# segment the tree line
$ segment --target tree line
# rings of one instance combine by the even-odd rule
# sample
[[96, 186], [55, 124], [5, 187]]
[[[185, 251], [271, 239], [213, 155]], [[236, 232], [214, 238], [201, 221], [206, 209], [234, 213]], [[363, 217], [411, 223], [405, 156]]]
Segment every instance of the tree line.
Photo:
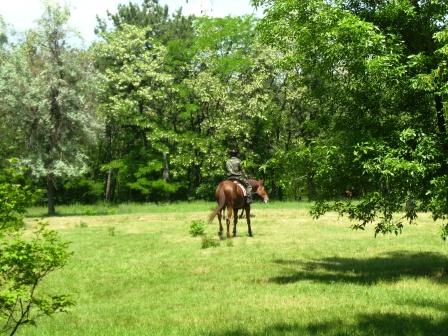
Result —
[[[28, 182], [45, 189], [50, 214], [55, 212], [55, 202], [138, 201], [166, 201], [201, 198], [210, 199], [215, 186], [225, 175], [223, 164], [230, 148], [237, 148], [242, 153], [246, 170], [250, 176], [264, 179], [273, 197], [279, 199], [298, 199], [303, 197], [319, 200], [314, 209], [316, 217], [331, 208], [356, 220], [358, 229], [375, 220], [377, 232], [400, 232], [403, 221], [393, 219], [392, 213], [403, 210], [411, 222], [419, 209], [432, 211], [434, 218], [446, 218], [448, 201], [446, 111], [448, 38], [447, 27], [448, 2], [431, 0], [380, 1], [324, 0], [297, 1], [255, 0], [252, 4], [265, 8], [262, 19], [249, 16], [217, 18], [185, 16], [181, 10], [171, 12], [155, 0], [146, 0], [139, 4], [119, 5], [117, 12], [98, 19], [97, 29], [98, 40], [85, 50], [72, 45], [72, 34], [67, 29], [68, 9], [48, 5], [36, 28], [29, 31], [18, 41], [11, 41], [3, 23], [0, 38], [0, 154], [2, 167], [11, 166], [9, 158], [18, 158], [12, 163], [28, 167]], [[340, 202], [344, 195], [359, 197], [357, 202]]]

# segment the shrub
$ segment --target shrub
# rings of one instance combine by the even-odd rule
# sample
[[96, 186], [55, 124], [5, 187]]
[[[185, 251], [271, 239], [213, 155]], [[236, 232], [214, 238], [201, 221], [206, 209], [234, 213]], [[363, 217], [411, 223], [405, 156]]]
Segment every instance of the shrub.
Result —
[[88, 224], [86, 222], [82, 221], [80, 221], [79, 226], [81, 228], [88, 228]]
[[206, 226], [205, 222], [201, 220], [193, 220], [190, 226], [190, 228], [189, 232], [193, 237], [202, 236], [205, 234], [205, 230]]
[[202, 238], [202, 242], [201, 246], [203, 250], [204, 249], [214, 247], [219, 247], [220, 245], [220, 241], [217, 239], [213, 237], [205, 235], [203, 235]]
[[113, 226], [108, 228], [108, 232], [110, 236], [115, 236], [115, 227]]
[[31, 193], [29, 189], [17, 183], [13, 183], [13, 178], [5, 178], [6, 171], [0, 172], [0, 305], [0, 333], [6, 333], [13, 336], [23, 324], [34, 324], [38, 317], [64, 311], [74, 303], [65, 295], [49, 295], [39, 290], [41, 283], [48, 274], [64, 266], [70, 255], [67, 244], [61, 240], [56, 232], [48, 229], [46, 223], [40, 221], [36, 227], [35, 232], [31, 235], [24, 230], [22, 215], [31, 201]]

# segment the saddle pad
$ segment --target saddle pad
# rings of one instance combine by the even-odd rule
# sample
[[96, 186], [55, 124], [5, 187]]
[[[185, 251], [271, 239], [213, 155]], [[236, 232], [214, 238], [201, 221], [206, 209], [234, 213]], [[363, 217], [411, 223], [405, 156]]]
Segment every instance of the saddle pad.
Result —
[[242, 190], [243, 194], [246, 198], [247, 195], [247, 192], [245, 187], [240, 183], [237, 181], [235, 180], [231, 182], [235, 183], [241, 190]]

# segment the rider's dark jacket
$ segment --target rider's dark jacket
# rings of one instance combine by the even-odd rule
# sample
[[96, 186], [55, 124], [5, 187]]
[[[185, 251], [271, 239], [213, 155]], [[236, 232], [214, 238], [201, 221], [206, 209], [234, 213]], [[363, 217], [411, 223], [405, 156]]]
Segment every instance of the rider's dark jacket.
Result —
[[248, 204], [252, 202], [252, 187], [246, 177], [242, 166], [241, 161], [239, 158], [233, 156], [226, 162], [226, 166], [228, 177], [228, 179], [232, 179], [237, 180], [246, 188], [247, 196], [248, 196], [247, 200]]
[[242, 167], [240, 159], [236, 157], [232, 157], [226, 162], [226, 166], [228, 177], [228, 178], [243, 179], [245, 179], [245, 176], [244, 171]]

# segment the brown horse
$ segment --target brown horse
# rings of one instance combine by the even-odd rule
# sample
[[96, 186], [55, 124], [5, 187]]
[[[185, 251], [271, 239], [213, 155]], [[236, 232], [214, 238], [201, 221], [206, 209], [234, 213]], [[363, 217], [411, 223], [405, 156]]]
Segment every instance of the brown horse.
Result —
[[[234, 224], [233, 229], [233, 236], [236, 236], [236, 229], [238, 218], [237, 213], [239, 209], [245, 209], [249, 236], [252, 237], [252, 232], [250, 218], [250, 204], [247, 204], [244, 194], [240, 187], [236, 185], [233, 181], [225, 180], [220, 183], [216, 189], [215, 196], [218, 206], [211, 214], [209, 218], [209, 223], [212, 222], [216, 215], [218, 215], [219, 225], [219, 236], [222, 237], [223, 231], [222, 218], [225, 208], [227, 208], [226, 224], [227, 226], [227, 237], [230, 238], [230, 221], [233, 215]], [[261, 198], [266, 203], [268, 202], [269, 198], [263, 184], [263, 180], [248, 180], [252, 187], [253, 192]]]

